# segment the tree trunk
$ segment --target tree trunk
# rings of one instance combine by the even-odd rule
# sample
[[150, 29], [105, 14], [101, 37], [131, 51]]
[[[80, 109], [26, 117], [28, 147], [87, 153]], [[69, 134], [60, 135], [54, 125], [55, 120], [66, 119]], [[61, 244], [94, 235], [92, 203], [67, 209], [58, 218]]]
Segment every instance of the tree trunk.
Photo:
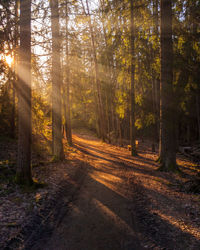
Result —
[[[158, 76], [155, 80], [155, 98], [156, 106], [157, 120], [159, 120], [160, 106], [160, 79]], [[158, 40], [159, 38], [159, 16], [158, 11], [159, 7], [158, 0], [155, 0], [153, 11], [154, 11], [154, 27], [155, 27], [154, 31], [157, 38]], [[155, 52], [155, 56], [158, 55], [159, 55], [159, 50], [158, 48]], [[158, 130], [157, 132], [159, 135], [159, 125], [157, 126]]]
[[65, 129], [67, 140], [69, 145], [72, 146], [72, 138], [71, 127], [70, 110], [70, 96], [69, 91], [70, 87], [69, 76], [69, 50], [68, 33], [68, 5], [66, 1], [66, 41], [66, 64], [65, 68], [66, 72], [65, 81], [66, 79], [66, 84], [64, 87], [64, 100], [65, 118]]
[[197, 115], [198, 129], [198, 141], [200, 141], [200, 107], [199, 96], [200, 92], [198, 89], [196, 96], [196, 109]]
[[19, 18], [18, 14], [19, 10], [19, 0], [15, 0], [15, 22], [14, 39], [14, 57], [13, 72], [13, 76], [12, 93], [12, 104], [11, 121], [11, 137], [14, 138], [16, 137], [16, 121], [15, 123], [16, 117], [16, 91], [17, 73], [17, 60], [18, 62], [17, 54], [18, 40], [19, 31], [18, 22]]
[[108, 142], [111, 143], [110, 136], [110, 131], [111, 133], [110, 126], [110, 115], [108, 105], [108, 97], [106, 94], [106, 111], [107, 125], [107, 134]]
[[53, 154], [56, 159], [61, 160], [64, 158], [63, 146], [62, 141], [62, 124], [61, 103], [61, 86], [62, 82], [61, 75], [60, 52], [61, 46], [60, 29], [59, 24], [58, 1], [59, 0], [50, 0], [51, 14], [51, 19], [52, 41], [52, 142]]
[[131, 47], [131, 88], [130, 95], [131, 103], [130, 122], [130, 138], [131, 150], [131, 154], [132, 156], [137, 155], [135, 141], [136, 137], [135, 132], [135, 94], [135, 84], [134, 80], [135, 76], [135, 67], [134, 52], [135, 54], [134, 45], [134, 39], [135, 41], [134, 32], [134, 11], [133, 0], [130, 0], [130, 4], [131, 4], [130, 8], [131, 12], [131, 35], [130, 39]]
[[31, 166], [31, 0], [20, 0], [20, 43], [19, 60], [18, 75], [19, 79], [18, 84], [18, 148], [17, 171], [17, 182], [23, 184], [32, 185]]
[[[186, 129], [186, 142], [189, 146], [190, 142], [190, 124], [191, 123], [187, 122]], [[188, 119], [189, 121], [189, 116]]]
[[175, 101], [173, 89], [173, 62], [172, 58], [173, 54], [172, 39], [172, 4], [171, 0], [161, 0], [161, 84], [160, 88], [161, 93], [160, 112], [160, 159], [162, 164], [160, 170], [169, 171], [174, 171], [177, 169], [176, 162], [176, 141], [175, 134], [176, 136], [175, 129], [175, 104], [174, 106]]
[[[160, 105], [160, 101], [159, 103], [160, 97], [160, 80], [158, 76], [157, 76], [154, 71], [155, 76], [153, 79], [153, 84], [152, 82], [153, 88], [153, 109], [155, 117], [154, 136], [154, 142], [158, 142], [159, 134], [159, 121]], [[159, 38], [158, 25], [159, 25], [158, 18], [159, 20], [158, 13], [158, 0], [154, 0], [153, 3], [153, 7], [154, 25], [154, 32], [156, 37], [156, 41], [154, 42], [157, 42], [158, 36]], [[155, 61], [159, 53], [159, 52], [158, 48], [155, 48], [153, 56]]]
[[12, 104], [11, 119], [11, 130], [10, 132], [11, 138], [15, 138], [15, 134], [16, 130], [15, 121], [16, 112], [15, 105], [16, 107], [15, 102], [15, 95], [16, 97], [15, 90], [15, 74], [13, 77], [12, 92]]

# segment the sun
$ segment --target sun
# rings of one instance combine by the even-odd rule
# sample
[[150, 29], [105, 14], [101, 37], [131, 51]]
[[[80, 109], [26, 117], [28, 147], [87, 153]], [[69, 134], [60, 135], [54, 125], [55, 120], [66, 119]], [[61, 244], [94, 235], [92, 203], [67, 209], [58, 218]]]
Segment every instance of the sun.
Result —
[[8, 65], [11, 66], [13, 61], [13, 57], [11, 55], [7, 55], [6, 57], [5, 55], [5, 60]]

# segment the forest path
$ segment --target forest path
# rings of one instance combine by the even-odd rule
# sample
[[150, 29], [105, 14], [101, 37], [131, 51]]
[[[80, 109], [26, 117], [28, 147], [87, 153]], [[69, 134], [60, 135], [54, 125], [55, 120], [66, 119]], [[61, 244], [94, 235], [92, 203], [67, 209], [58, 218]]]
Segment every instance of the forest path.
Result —
[[81, 135], [74, 135], [74, 143], [76, 150], [82, 152], [82, 160], [83, 162], [82, 169], [85, 174], [78, 194], [73, 201], [68, 204], [67, 210], [69, 210], [63, 217], [60, 223], [54, 229], [53, 233], [50, 238], [42, 242], [38, 242], [35, 249], [52, 250], [105, 250], [115, 250], [122, 249], [127, 250], [142, 249], [137, 236], [137, 226], [134, 218], [132, 206], [133, 202], [128, 183], [128, 165], [124, 164], [124, 158], [131, 159], [127, 150], [109, 145], [98, 140], [94, 137]]

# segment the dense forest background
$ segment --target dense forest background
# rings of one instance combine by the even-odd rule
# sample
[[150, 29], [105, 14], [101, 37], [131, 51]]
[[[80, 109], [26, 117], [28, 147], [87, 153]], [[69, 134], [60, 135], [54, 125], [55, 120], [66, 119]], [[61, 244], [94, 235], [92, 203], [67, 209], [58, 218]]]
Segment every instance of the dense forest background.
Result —
[[[20, 140], [17, 148], [19, 153], [28, 148], [32, 137], [32, 148], [40, 154], [51, 154], [60, 159], [63, 157], [62, 137], [66, 137], [69, 145], [72, 145], [71, 129], [85, 127], [96, 132], [100, 138], [108, 142], [123, 145], [131, 144], [133, 150], [136, 138], [152, 140], [152, 149], [157, 149], [161, 130], [162, 98], [166, 109], [170, 110], [165, 118], [175, 131], [169, 133], [176, 151], [179, 147], [199, 143], [200, 137], [200, 48], [199, 40], [200, 28], [199, 24], [200, 10], [200, 2], [193, 0], [185, 1], [181, 0], [167, 1], [152, 0], [148, 1], [144, 0], [130, 1], [106, 0], [40, 1], [36, 0], [28, 1], [10, 0], [0, 0], [0, 7], [0, 135]], [[161, 58], [162, 51], [172, 49], [172, 53], [168, 57], [164, 67], [171, 69], [166, 76], [173, 74], [170, 91], [165, 89], [164, 96], [160, 93], [162, 89]], [[162, 47], [162, 32], [166, 27], [169, 38], [165, 41], [168, 47]], [[29, 155], [26, 159], [24, 166], [30, 164], [30, 149], [21, 155]], [[18, 156], [18, 163], [23, 169], [23, 156]], [[162, 22], [169, 22], [162, 27]], [[171, 19], [171, 34], [169, 28]], [[164, 19], [161, 18], [162, 10]], [[31, 70], [31, 74], [26, 73]]]

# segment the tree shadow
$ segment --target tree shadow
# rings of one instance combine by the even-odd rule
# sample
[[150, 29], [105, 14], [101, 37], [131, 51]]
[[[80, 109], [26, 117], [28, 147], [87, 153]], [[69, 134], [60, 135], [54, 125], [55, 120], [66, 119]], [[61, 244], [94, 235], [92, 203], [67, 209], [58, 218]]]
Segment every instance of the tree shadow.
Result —
[[[152, 176], [157, 177], [159, 176], [161, 179], [160, 173], [156, 171], [154, 172], [153, 173], [151, 169], [143, 168], [145, 167], [141, 168], [141, 165], [145, 163], [146, 164], [153, 165], [156, 167], [157, 167], [156, 163], [152, 160], [147, 159], [142, 156], [139, 156], [135, 157], [135, 158], [139, 164], [140, 163], [142, 164], [140, 165], [135, 162], [131, 163], [132, 162], [127, 162], [125, 159], [123, 160], [113, 153], [108, 153], [103, 150], [95, 149], [89, 146], [85, 147], [82, 143], [81, 145], [76, 143], [75, 148], [85, 154], [89, 156], [91, 156], [95, 159], [100, 159], [104, 160], [113, 164], [113, 166], [108, 168], [107, 172], [108, 171], [109, 172], [111, 168], [113, 169], [117, 167], [128, 169], [133, 171], [137, 173], [140, 173]], [[100, 156], [94, 153], [93, 152], [98, 152], [99, 153], [104, 156]], [[134, 160], [133, 156], [132, 158], [129, 158], [133, 161]], [[94, 151], [92, 152], [89, 151], [89, 150]], [[110, 159], [110, 155], [111, 157], [113, 159]], [[97, 171], [101, 171], [100, 169]]]

